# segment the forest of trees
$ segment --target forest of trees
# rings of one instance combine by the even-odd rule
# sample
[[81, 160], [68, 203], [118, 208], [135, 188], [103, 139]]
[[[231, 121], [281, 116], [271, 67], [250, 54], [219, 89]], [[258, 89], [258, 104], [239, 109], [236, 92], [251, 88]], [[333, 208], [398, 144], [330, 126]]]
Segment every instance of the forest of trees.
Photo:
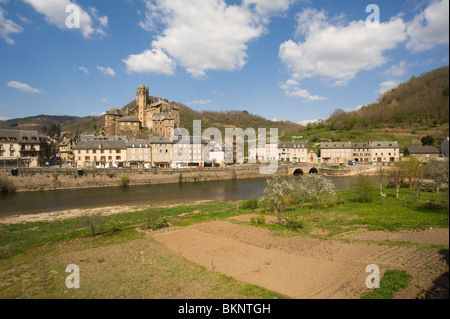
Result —
[[447, 66], [432, 71], [417, 77], [413, 77], [406, 82], [401, 84], [397, 87], [383, 94], [376, 103], [364, 106], [359, 110], [351, 112], [346, 112], [341, 109], [336, 109], [323, 124], [332, 130], [342, 130], [376, 128], [389, 127], [407, 127], [413, 124], [419, 124], [429, 126], [436, 126], [449, 122], [449, 67]]

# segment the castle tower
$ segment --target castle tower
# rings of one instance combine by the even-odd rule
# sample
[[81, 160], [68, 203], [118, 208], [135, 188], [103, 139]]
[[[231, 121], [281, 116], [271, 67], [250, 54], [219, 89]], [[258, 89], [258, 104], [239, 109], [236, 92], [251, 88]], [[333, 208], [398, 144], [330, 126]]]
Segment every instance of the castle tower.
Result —
[[142, 83], [136, 91], [136, 104], [138, 108], [138, 118], [141, 123], [142, 123], [142, 127], [147, 127], [147, 121], [145, 115], [145, 109], [148, 104], [149, 98], [149, 90], [148, 85], [146, 88]]

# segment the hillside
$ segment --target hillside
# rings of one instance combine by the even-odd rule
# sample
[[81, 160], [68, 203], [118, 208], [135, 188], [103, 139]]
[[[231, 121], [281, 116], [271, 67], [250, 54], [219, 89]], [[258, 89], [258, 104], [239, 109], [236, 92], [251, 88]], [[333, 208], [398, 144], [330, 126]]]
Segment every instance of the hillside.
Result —
[[[257, 115], [252, 114], [246, 111], [232, 111], [216, 112], [210, 111], [198, 112], [193, 110], [182, 103], [172, 102], [180, 109], [181, 127], [186, 128], [192, 135], [193, 120], [202, 120], [202, 130], [211, 127], [219, 128], [224, 136], [225, 128], [229, 127], [232, 128], [239, 127], [245, 130], [250, 127], [255, 128], [267, 128], [267, 133], [272, 128], [278, 128], [280, 136], [286, 134], [295, 132], [303, 128], [301, 125], [286, 121], [280, 121], [274, 122]], [[12, 119], [5, 121], [0, 121], [0, 128], [27, 129], [42, 130], [43, 127], [49, 128], [53, 125], [60, 125], [62, 131], [67, 130], [80, 134], [98, 132], [104, 125], [104, 116], [88, 116], [84, 117], [39, 115], [31, 117], [16, 119]], [[135, 105], [135, 99], [121, 108], [123, 110]]]
[[[449, 134], [449, 67], [446, 66], [424, 74], [418, 77], [413, 77], [406, 82], [380, 96], [377, 102], [363, 107], [357, 111], [347, 112], [340, 109], [335, 110], [329, 118], [322, 122], [309, 124], [297, 133], [304, 139], [308, 139], [312, 146], [322, 140], [347, 141], [359, 142], [376, 140], [381, 141], [394, 140], [399, 142], [402, 151], [410, 145], [422, 145], [421, 139], [429, 134], [435, 140], [433, 144], [439, 149], [442, 139]], [[285, 134], [281, 140], [291, 140], [291, 134]]]
[[381, 96], [376, 103], [364, 106], [360, 109], [352, 112], [345, 112], [340, 109], [335, 110], [325, 123], [331, 130], [343, 130], [391, 127], [398, 127], [407, 128], [416, 125], [441, 125], [449, 122], [449, 67], [446, 66], [424, 74], [418, 77], [413, 77], [406, 82], [393, 89], [388, 91]]

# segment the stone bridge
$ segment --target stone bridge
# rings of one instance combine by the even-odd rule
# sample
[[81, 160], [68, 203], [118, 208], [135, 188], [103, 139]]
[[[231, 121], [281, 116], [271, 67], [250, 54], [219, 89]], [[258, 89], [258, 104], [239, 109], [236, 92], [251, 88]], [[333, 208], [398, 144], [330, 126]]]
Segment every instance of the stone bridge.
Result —
[[296, 163], [294, 164], [280, 164], [280, 168], [284, 168], [286, 173], [286, 175], [290, 175], [298, 176], [306, 174], [316, 174], [320, 173], [320, 168], [318, 163]]

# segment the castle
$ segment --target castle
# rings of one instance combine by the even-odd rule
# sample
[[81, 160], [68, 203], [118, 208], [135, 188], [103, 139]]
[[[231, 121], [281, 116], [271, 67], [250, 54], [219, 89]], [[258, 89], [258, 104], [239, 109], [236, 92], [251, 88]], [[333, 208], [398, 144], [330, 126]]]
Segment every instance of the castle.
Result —
[[149, 87], [141, 84], [136, 91], [136, 104], [124, 110], [113, 108], [106, 112], [105, 119], [105, 126], [104, 131], [107, 136], [114, 136], [119, 135], [126, 136], [130, 138], [137, 137], [143, 133], [147, 133], [147, 135], [163, 137], [170, 137], [175, 128], [180, 127], [180, 118], [179, 109], [172, 104], [158, 98], [154, 100], [149, 97]]

